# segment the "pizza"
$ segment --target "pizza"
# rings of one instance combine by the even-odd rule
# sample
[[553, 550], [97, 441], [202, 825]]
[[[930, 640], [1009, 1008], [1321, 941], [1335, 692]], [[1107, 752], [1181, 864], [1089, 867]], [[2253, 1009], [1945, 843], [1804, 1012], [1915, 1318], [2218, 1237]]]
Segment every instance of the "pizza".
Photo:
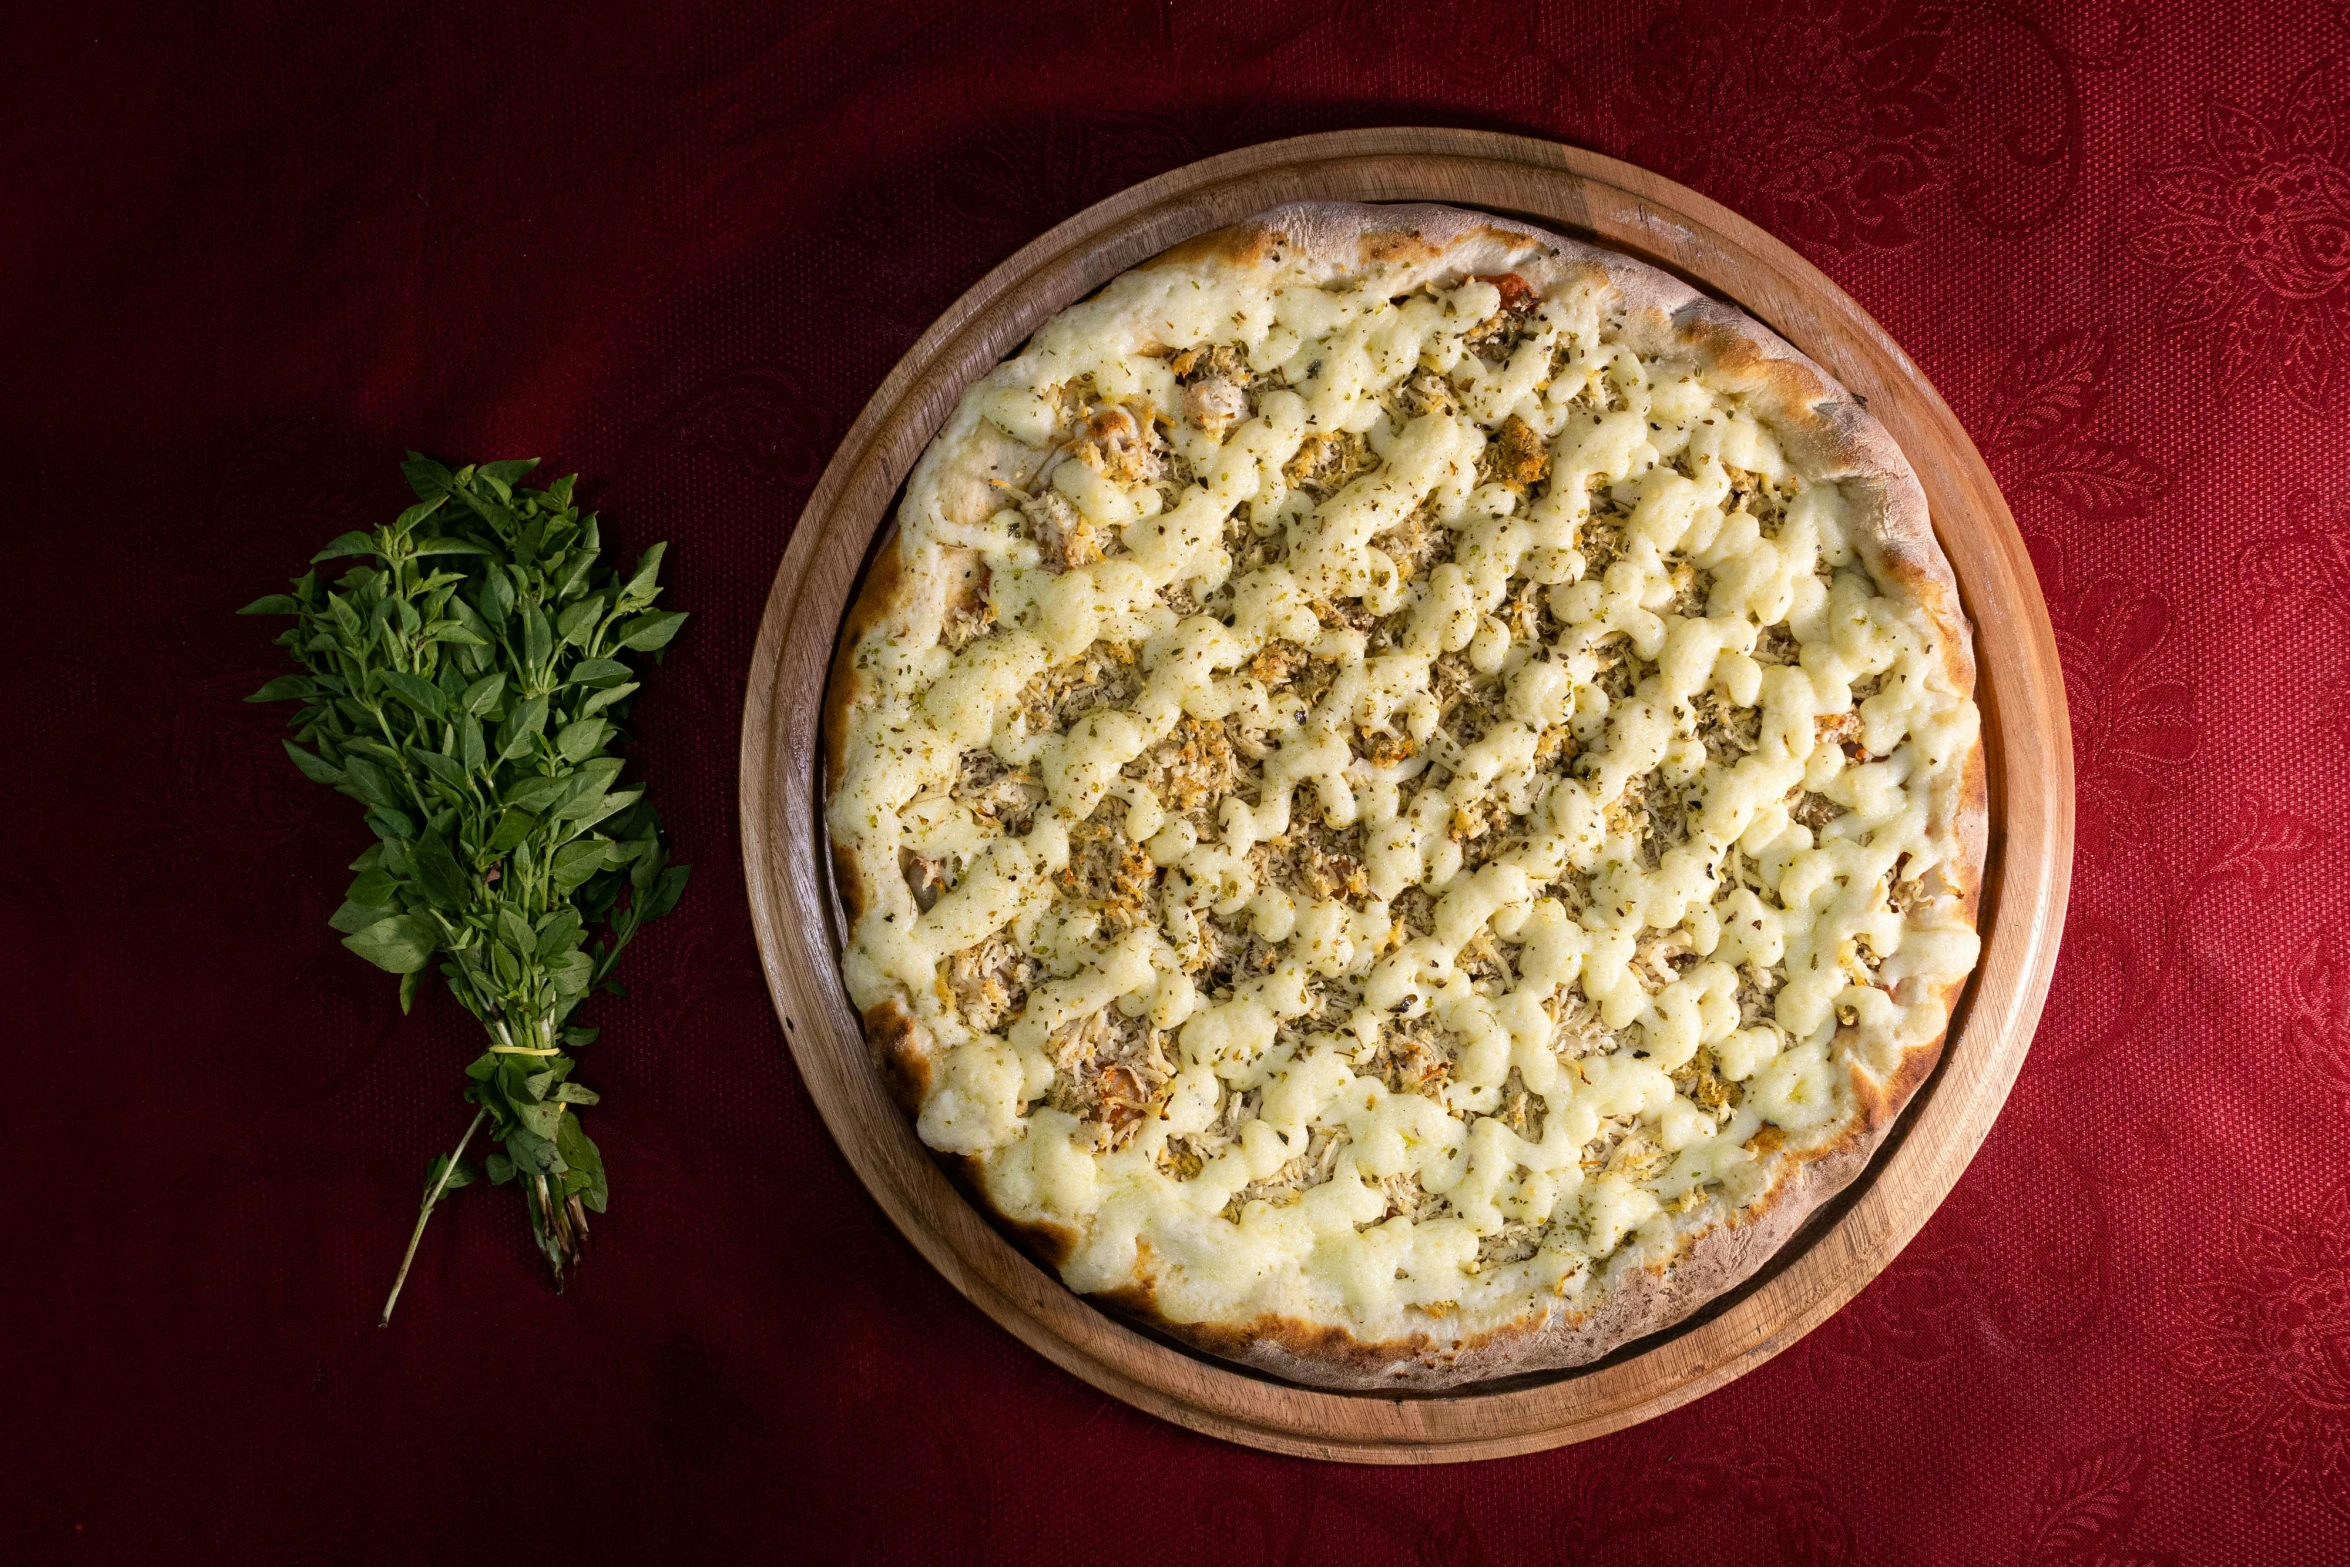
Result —
[[1970, 631], [1912, 468], [1856, 397], [1755, 321], [1630, 258], [1512, 221], [1432, 205], [1291, 205], [1176, 247], [1065, 310], [965, 394], [918, 464], [843, 630], [826, 699], [826, 813], [847, 933], [841, 973], [881, 1067], [927, 1145], [1070, 1287], [1198, 1349], [1309, 1385], [1426, 1390], [1588, 1362], [1737, 1286], [1861, 1169], [1936, 1061], [1972, 966], [1988, 814]]

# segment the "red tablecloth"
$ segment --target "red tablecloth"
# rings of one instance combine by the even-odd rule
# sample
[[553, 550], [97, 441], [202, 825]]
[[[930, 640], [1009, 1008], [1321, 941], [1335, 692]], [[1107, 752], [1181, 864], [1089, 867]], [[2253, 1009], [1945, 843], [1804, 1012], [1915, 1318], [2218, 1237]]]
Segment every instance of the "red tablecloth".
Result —
[[[72, 6], [0, 23], [0, 538], [11, 705], [0, 1115], [0, 1553], [14, 1560], [822, 1560], [1219, 1563], [2276, 1563], [2350, 1560], [2350, 804], [2350, 7], [1789, 0], [1580, 9], [1087, 2], [990, 18], [971, 5], [552, 7], [533, 20], [422, 7]], [[1941, 1213], [1885, 1276], [1819, 1333], [1728, 1389], [1628, 1433], [1543, 1457], [1407, 1474], [1318, 1466], [1220, 1446], [1135, 1414], [1050, 1368], [958, 1298], [881, 1219], [830, 1142], [788, 1060], [757, 969], [736, 854], [736, 718], [756, 621], [790, 524], [837, 437], [905, 345], [982, 270], [1079, 206], [1196, 156], [1306, 130], [1400, 122], [1514, 128], [1625, 155], [1724, 200], [1792, 242], [1871, 309], [1955, 405], [2010, 494], [2052, 601], [2074, 707], [2082, 835], [2069, 935], [2041, 1034], [1999, 1126]], [[349, 803], [296, 777], [248, 692], [279, 668], [264, 625], [229, 616], [330, 536], [395, 508], [408, 444], [457, 458], [534, 453], [583, 472], [619, 541], [672, 540], [673, 601], [697, 615], [642, 702], [647, 774], [696, 878], [679, 914], [643, 942], [585, 1066], [616, 1196], [574, 1289], [549, 1294], [509, 1192], [465, 1191], [434, 1224], [394, 1328], [372, 1325], [430, 1154], [452, 1140], [473, 1026], [440, 994], [411, 1017], [325, 926], [364, 833]]]

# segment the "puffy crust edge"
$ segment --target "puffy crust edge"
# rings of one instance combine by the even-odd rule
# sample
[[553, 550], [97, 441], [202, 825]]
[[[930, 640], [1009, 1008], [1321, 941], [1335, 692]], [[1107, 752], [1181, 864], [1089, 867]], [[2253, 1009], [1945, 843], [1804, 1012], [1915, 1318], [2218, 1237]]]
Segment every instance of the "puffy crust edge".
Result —
[[[1890, 434], [1833, 376], [1760, 323], [1645, 262], [1536, 227], [1442, 205], [1297, 202], [1182, 243], [1137, 267], [1266, 270], [1300, 257], [1332, 278], [1378, 264], [1468, 275], [1514, 269], [1546, 292], [1596, 268], [1619, 290], [1637, 346], [1687, 357], [1737, 380], [1808, 463], [1868, 501], [1852, 541], [1879, 582], [1898, 584], [1941, 648], [1951, 689], [1971, 698], [1977, 682], [1972, 633], [1949, 562], [1934, 537], [1924, 488]], [[1929, 1043], [1911, 1047], [1882, 1082], [1852, 1066], [1851, 1089], [1860, 1114], [1826, 1144], [1782, 1153], [1774, 1183], [1739, 1213], [1681, 1234], [1662, 1260], [1638, 1251], [1611, 1265], [1598, 1307], [1583, 1314], [1546, 1302], [1539, 1313], [1444, 1345], [1432, 1334], [1367, 1343], [1343, 1327], [1270, 1314], [1242, 1324], [1176, 1322], [1160, 1311], [1145, 1257], [1138, 1282], [1091, 1297], [1204, 1352], [1303, 1384], [1343, 1389], [1433, 1391], [1516, 1375], [1573, 1368], [1677, 1323], [1745, 1282], [1863, 1170], [1940, 1060], [1965, 978], [1939, 987], [1946, 1028]], [[848, 714], [862, 690], [853, 650], [911, 591], [893, 527], [845, 621], [824, 705], [827, 803], [844, 769]], [[1962, 853], [1943, 873], [1977, 925], [1988, 846], [1988, 777], [1978, 736], [1943, 821]], [[864, 1027], [895, 1098], [917, 1115], [932, 1074], [927, 1034], [894, 999], [867, 1010]], [[1011, 1220], [987, 1194], [984, 1163], [968, 1156], [938, 1155], [996, 1224], [1051, 1267], [1067, 1260], [1079, 1237], [1065, 1225]], [[864, 885], [854, 848], [834, 838], [835, 876], [852, 925], [864, 904]]]
[[[913, 585], [903, 562], [898, 531], [894, 526], [887, 532], [843, 621], [826, 684], [819, 729], [824, 770], [820, 793], [827, 812], [846, 770], [850, 712], [865, 693], [866, 681], [854, 662], [858, 646], [873, 628], [894, 616], [906, 603]], [[918, 1118], [936, 1073], [931, 1036], [894, 996], [865, 1009], [861, 1016], [862, 1032], [889, 1095], [911, 1119]], [[827, 824], [835, 888], [841, 901], [846, 928], [852, 930], [869, 903], [869, 874], [854, 844], [832, 832]]]
[[[845, 776], [851, 712], [866, 693], [867, 681], [856, 665], [857, 648], [872, 629], [897, 613], [911, 593], [911, 581], [902, 558], [899, 533], [894, 524], [885, 536], [839, 629], [820, 713], [821, 750], [824, 768], [821, 795], [827, 813]], [[866, 883], [855, 847], [832, 831], [828, 820], [826, 831], [833, 855], [836, 885], [849, 926], [853, 927], [866, 905]]]

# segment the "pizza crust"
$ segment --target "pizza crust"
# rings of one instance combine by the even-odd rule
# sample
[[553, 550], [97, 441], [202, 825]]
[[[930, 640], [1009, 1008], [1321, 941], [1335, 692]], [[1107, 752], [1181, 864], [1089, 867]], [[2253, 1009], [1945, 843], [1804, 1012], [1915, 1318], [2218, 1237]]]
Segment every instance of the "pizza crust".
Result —
[[[1299, 203], [1181, 244], [1135, 270], [1214, 268], [1254, 274], [1303, 261], [1334, 279], [1380, 263], [1458, 279], [1514, 270], [1545, 296], [1594, 269], [1604, 272], [1626, 305], [1625, 338], [1645, 354], [1693, 360], [1734, 382], [1810, 472], [1866, 499], [1850, 540], [1881, 587], [1898, 587], [1919, 628], [1940, 651], [1949, 686], [1971, 695], [1976, 677], [1971, 634], [1952, 570], [1934, 538], [1923, 488], [1890, 435], [1833, 377], [1760, 324], [1640, 261], [1522, 224], [1440, 206]], [[1181, 1322], [1162, 1309], [1145, 1249], [1138, 1281], [1090, 1296], [1202, 1351], [1304, 1384], [1347, 1389], [1430, 1390], [1583, 1364], [1675, 1323], [1744, 1282], [1864, 1168], [1939, 1061], [1947, 1027], [1874, 1078], [1854, 1062], [1847, 1073], [1857, 1114], [1831, 1142], [1781, 1153], [1767, 1187], [1737, 1211], [1710, 1201], [1689, 1215], [1665, 1258], [1627, 1246], [1610, 1260], [1593, 1310], [1545, 1301], [1514, 1320], [1470, 1334], [1427, 1331], [1365, 1343], [1345, 1326], [1268, 1314], [1243, 1323]], [[851, 654], [869, 629], [923, 624], [943, 588], [906, 568], [895, 528], [880, 548], [845, 624], [823, 711], [826, 798], [831, 801], [845, 772], [851, 713], [871, 692]], [[926, 487], [949, 519], [976, 520], [999, 504], [994, 489], [1035, 454], [959, 412], [919, 464], [908, 493]], [[1933, 805], [1936, 828], [1953, 836], [1960, 852], [1935, 873], [1976, 924], [1988, 841], [1987, 774], [1979, 739]], [[865, 1009], [865, 1028], [894, 1098], [918, 1116], [936, 1080], [929, 1031], [893, 996]], [[981, 1159], [941, 1153], [940, 1158], [991, 1217], [1049, 1267], [1067, 1262], [1080, 1237], [1068, 1225], [1011, 1218], [991, 1196]], [[859, 863], [857, 845], [835, 831], [833, 875], [852, 929], [864, 911], [878, 868]], [[1946, 1022], [1967, 981], [1963, 975], [1931, 987]]]

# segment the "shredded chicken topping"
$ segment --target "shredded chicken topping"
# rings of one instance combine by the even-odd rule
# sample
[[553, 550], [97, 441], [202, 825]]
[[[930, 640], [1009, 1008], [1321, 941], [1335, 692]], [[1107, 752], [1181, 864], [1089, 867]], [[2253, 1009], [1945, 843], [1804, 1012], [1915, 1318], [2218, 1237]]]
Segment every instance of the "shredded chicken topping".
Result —
[[934, 1146], [981, 1157], [1007, 1211], [1081, 1229], [1071, 1282], [1109, 1288], [1146, 1268], [1164, 1297], [1205, 1316], [1283, 1290], [1368, 1331], [1586, 1288], [1597, 1264], [1710, 1200], [1732, 1209], [1758, 1195], [1775, 1151], [1828, 1136], [1852, 1114], [1851, 1072], [1884, 1072], [1944, 1025], [1938, 985], [1973, 963], [1972, 935], [1927, 806], [1972, 743], [1973, 706], [1948, 684], [1931, 629], [1854, 547], [1851, 496], [1790, 458], [1741, 394], [1694, 365], [1634, 349], [1602, 279], [1546, 293], [1515, 272], [1415, 285], [1328, 283], [1275, 304], [1117, 351], [1056, 326], [976, 393], [960, 440], [993, 442], [986, 515], [908, 517], [909, 539], [960, 567], [934, 635], [871, 640], [857, 654], [872, 686], [834, 830], [897, 850], [905, 897], [886, 887], [862, 917], [846, 968], [858, 1001], [901, 996], [939, 1062], [921, 1131]]

